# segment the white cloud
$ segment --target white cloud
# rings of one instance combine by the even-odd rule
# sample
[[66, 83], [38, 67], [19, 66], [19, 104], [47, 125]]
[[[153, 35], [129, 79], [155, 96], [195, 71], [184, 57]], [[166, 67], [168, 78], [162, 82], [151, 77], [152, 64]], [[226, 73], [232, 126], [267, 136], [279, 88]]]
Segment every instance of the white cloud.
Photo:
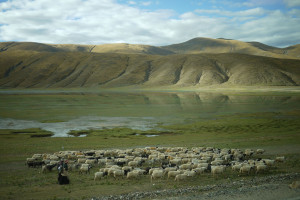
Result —
[[160, 10], [152, 11], [139, 9], [136, 5], [132, 6], [128, 5], [120, 4], [115, 0], [67, 0], [61, 1], [39, 0], [13, 0], [0, 4], [0, 40], [5, 41], [30, 41], [48, 43], [72, 43], [95, 44], [121, 42], [132, 43], [138, 43], [154, 45], [164, 45], [182, 42], [195, 37], [202, 37], [239, 39], [245, 41], [257, 41], [272, 45], [283, 46], [300, 43], [300, 19], [298, 10], [293, 10], [286, 14], [279, 11], [271, 11], [260, 8], [254, 8], [242, 11], [202, 10], [198, 10], [194, 12], [188, 12], [176, 17], [173, 10]]
[[285, 5], [288, 7], [295, 7], [300, 6], [300, 0], [284, 0]]
[[141, 2], [141, 5], [144, 6], [148, 6], [152, 4], [152, 2], [150, 1], [146, 1], [148, 2]]
[[258, 17], [267, 13], [264, 9], [260, 8], [252, 8], [254, 9], [250, 9], [241, 11], [230, 11], [215, 9], [217, 10], [202, 10], [200, 9], [196, 10], [197, 13], [202, 14], [215, 14], [225, 16], [237, 17], [250, 16], [254, 16]]
[[138, 4], [134, 1], [129, 1], [127, 2], [131, 5], [135, 5]]

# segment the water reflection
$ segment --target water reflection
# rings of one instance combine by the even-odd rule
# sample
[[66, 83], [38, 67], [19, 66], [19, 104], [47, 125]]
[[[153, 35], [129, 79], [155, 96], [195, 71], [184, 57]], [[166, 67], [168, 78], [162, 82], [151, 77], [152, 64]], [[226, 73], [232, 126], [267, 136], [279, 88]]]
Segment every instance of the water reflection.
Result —
[[119, 93], [107, 92], [105, 93], [70, 93], [56, 94], [52, 93], [34, 94], [30, 93], [22, 94], [0, 94], [0, 128], [3, 129], [9, 128], [13, 129], [39, 127], [52, 131], [58, 136], [65, 136], [69, 130], [76, 130], [92, 128], [130, 127], [143, 130], [154, 128], [159, 124], [185, 123], [227, 114], [240, 113], [267, 112], [276, 112], [300, 109], [300, 96], [296, 94], [286, 94], [262, 95], [262, 93], [256, 94], [242, 94], [234, 93], [230, 94], [216, 93], [197, 93], [191, 92], [171, 93]]

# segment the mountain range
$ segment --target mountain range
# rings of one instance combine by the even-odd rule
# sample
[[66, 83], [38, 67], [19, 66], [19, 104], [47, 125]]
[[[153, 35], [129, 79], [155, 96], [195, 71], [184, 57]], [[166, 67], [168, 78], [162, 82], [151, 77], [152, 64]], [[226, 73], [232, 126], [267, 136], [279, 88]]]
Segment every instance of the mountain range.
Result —
[[0, 42], [0, 88], [74, 88], [85, 87], [108, 88], [125, 87], [154, 88], [165, 87], [180, 88], [184, 87], [199, 88], [205, 86], [300, 86], [300, 44], [284, 48], [278, 48], [255, 42], [245, 42], [226, 39], [195, 38], [182, 43], [165, 46], [157, 46], [130, 44], [123, 43], [115, 44], [89, 45], [63, 44], [48, 44], [29, 42]]

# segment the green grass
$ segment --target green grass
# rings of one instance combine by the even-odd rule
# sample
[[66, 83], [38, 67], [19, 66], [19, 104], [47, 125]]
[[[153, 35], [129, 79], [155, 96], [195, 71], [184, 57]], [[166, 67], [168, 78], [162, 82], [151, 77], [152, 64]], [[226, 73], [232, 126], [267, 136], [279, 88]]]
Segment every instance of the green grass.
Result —
[[20, 129], [16, 130], [4, 129], [0, 129], [0, 135], [21, 135], [19, 134], [26, 135], [32, 137], [50, 137], [54, 135], [51, 131], [47, 131], [39, 128], [30, 128], [28, 129]]
[[[221, 116], [214, 120], [199, 121], [194, 123], [163, 126], [169, 131], [140, 131], [127, 128], [120, 128], [100, 130], [88, 130], [87, 137], [67, 137], [63, 138], [47, 137], [31, 137], [32, 132], [44, 131], [39, 129], [17, 130], [0, 130], [0, 195], [1, 199], [82, 199], [95, 196], [126, 193], [136, 191], [147, 191], [172, 188], [178, 188], [187, 186], [223, 183], [241, 178], [238, 174], [227, 170], [224, 175], [214, 178], [209, 174], [205, 174], [200, 177], [185, 183], [176, 183], [172, 180], [163, 180], [151, 185], [149, 175], [139, 180], [131, 180], [123, 179], [117, 181], [111, 178], [93, 182], [93, 174], [99, 167], [92, 168], [91, 174], [84, 174], [80, 175], [76, 172], [70, 172], [71, 185], [61, 186], [56, 183], [57, 176], [56, 172], [42, 174], [40, 169], [28, 169], [24, 164], [27, 157], [31, 157], [35, 153], [53, 153], [62, 150], [77, 150], [123, 148], [129, 148], [151, 146], [183, 146], [187, 147], [206, 146], [237, 148], [265, 148], [267, 151], [264, 157], [269, 158], [274, 158], [279, 155], [283, 155], [287, 158], [286, 162], [277, 164], [272, 170], [264, 174], [246, 176], [242, 178], [250, 178], [254, 176], [263, 176], [270, 174], [300, 172], [300, 134], [299, 111], [280, 113], [266, 113], [240, 114]], [[145, 137], [154, 134], [160, 135], [156, 137]]]

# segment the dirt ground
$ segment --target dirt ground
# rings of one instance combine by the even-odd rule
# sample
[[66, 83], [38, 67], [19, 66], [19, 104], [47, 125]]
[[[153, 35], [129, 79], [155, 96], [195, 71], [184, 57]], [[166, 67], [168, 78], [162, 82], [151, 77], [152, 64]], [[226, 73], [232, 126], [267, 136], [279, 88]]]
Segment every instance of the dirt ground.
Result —
[[160, 199], [175, 200], [194, 200], [198, 199], [205, 200], [222, 200], [226, 199], [226, 200], [230, 199], [235, 200], [259, 200], [257, 199], [266, 200], [300, 200], [300, 189], [292, 189], [288, 187], [288, 184], [261, 184], [263, 185], [256, 186], [236, 188], [229, 189], [226, 191], [221, 190], [219, 191], [208, 192], [200, 194], [194, 194], [177, 197], [162, 198]]
[[156, 200], [160, 199], [175, 200], [194, 200], [198, 199], [205, 200], [241, 200], [259, 200], [257, 199], [266, 200], [300, 200], [300, 188], [290, 188], [289, 186], [292, 182], [296, 180], [300, 180], [299, 174], [294, 176], [276, 176], [259, 180], [254, 180], [246, 182], [241, 181], [237, 183], [234, 182], [224, 187], [222, 186], [218, 186], [209, 191], [203, 192], [197, 192], [184, 195], [176, 197], [172, 197], [156, 198]]
[[92, 200], [113, 200], [122, 199], [127, 200], [131, 199], [154, 200], [225, 200], [273, 200], [300, 200], [300, 188], [290, 188], [290, 184], [295, 181], [300, 181], [300, 173], [292, 173], [290, 174], [281, 174], [273, 175], [262, 177], [255, 177], [251, 179], [242, 179], [238, 181], [233, 181], [226, 184], [220, 184], [201, 186], [196, 186], [184, 188], [176, 189], [160, 190], [149, 192], [138, 192], [120, 195], [105, 196], [92, 198]]

